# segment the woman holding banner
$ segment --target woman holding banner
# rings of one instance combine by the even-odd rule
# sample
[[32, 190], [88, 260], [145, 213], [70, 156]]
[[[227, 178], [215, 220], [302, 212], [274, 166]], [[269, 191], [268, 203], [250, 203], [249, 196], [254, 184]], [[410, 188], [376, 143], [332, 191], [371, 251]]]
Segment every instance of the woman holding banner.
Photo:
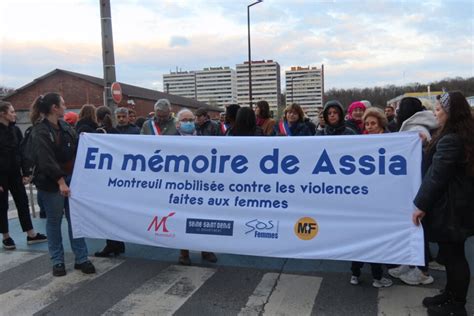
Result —
[[440, 252], [445, 260], [447, 279], [446, 287], [442, 293], [433, 297], [428, 297], [423, 300], [423, 305], [428, 308], [428, 315], [467, 315], [465, 307], [470, 278], [470, 269], [466, 258], [464, 245], [467, 238], [474, 235], [474, 176], [474, 120], [470, 112], [469, 104], [461, 92], [451, 92], [443, 95], [436, 105], [435, 112], [440, 128], [427, 147], [427, 162], [429, 166], [413, 204], [417, 207], [413, 214], [413, 223], [418, 226], [423, 218], [429, 241], [438, 242]]
[[280, 136], [310, 136], [312, 135], [308, 126], [304, 121], [304, 113], [301, 107], [298, 104], [294, 103], [285, 108], [283, 117], [275, 127], [274, 130], [275, 135]]
[[[385, 116], [384, 112], [377, 108], [371, 107], [365, 111], [362, 120], [364, 126], [367, 134], [381, 134], [387, 132], [388, 121]], [[383, 277], [383, 273], [382, 264], [378, 263], [370, 263], [373, 280], [372, 286], [376, 288], [389, 287], [394, 283], [388, 278]], [[352, 277], [351, 275], [350, 283], [353, 285], [359, 285], [359, 278], [361, 274], [361, 269], [365, 263], [361, 262], [353, 261], [351, 265]]]
[[77, 145], [77, 135], [71, 126], [62, 120], [66, 107], [63, 99], [58, 93], [49, 93], [38, 97], [32, 105], [32, 112], [43, 114], [43, 119], [32, 128], [31, 138], [35, 164], [34, 183], [42, 196], [47, 217], [46, 227], [48, 236], [48, 247], [53, 266], [53, 276], [66, 276], [66, 270], [64, 258], [64, 251], [62, 241], [61, 226], [63, 215], [67, 218], [70, 243], [75, 256], [75, 262], [74, 269], [80, 270], [86, 274], [95, 273], [95, 267], [88, 259], [88, 250], [84, 238], [73, 238], [69, 210], [68, 198], [70, 194], [69, 183], [72, 173]]

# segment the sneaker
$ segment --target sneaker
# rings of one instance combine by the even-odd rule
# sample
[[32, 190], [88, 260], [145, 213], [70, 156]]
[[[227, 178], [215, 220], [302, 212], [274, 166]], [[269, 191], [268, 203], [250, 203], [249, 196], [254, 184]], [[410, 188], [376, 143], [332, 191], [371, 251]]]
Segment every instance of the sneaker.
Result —
[[3, 240], [3, 248], [7, 250], [12, 250], [16, 249], [16, 246], [14, 241], [11, 237], [7, 237], [9, 238]]
[[425, 285], [433, 283], [434, 281], [433, 277], [429, 275], [425, 275], [421, 270], [417, 268], [413, 268], [407, 273], [400, 276], [400, 280], [401, 280], [405, 283], [411, 285]]
[[52, 271], [53, 276], [57, 276], [57, 277], [66, 275], [66, 271], [64, 263], [58, 263], [60, 264], [55, 264], [53, 267], [53, 273]]
[[373, 287], [377, 288], [388, 287], [392, 286], [393, 282], [388, 278], [382, 277], [380, 280], [374, 279], [372, 285]]
[[76, 263], [74, 266], [74, 269], [79, 270], [80, 270], [85, 274], [92, 274], [96, 272], [94, 265], [89, 260], [79, 264]]
[[410, 270], [409, 266], [405, 265], [401, 265], [395, 268], [388, 269], [388, 274], [394, 278], [400, 278], [400, 276], [406, 273]]
[[354, 285], [358, 285], [359, 283], [359, 278], [356, 276], [352, 275], [350, 280], [350, 284]]
[[446, 270], [445, 266], [435, 261], [431, 261], [430, 263], [429, 261], [429, 269], [440, 271], [446, 271]]
[[30, 245], [38, 243], [47, 242], [47, 236], [43, 235], [44, 234], [37, 233], [35, 237], [31, 237], [27, 236], [27, 244]]

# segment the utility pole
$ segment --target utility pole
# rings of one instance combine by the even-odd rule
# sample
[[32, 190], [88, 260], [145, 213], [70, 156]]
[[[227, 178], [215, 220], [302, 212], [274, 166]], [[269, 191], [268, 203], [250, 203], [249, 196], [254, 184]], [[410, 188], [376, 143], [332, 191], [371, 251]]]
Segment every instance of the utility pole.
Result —
[[116, 82], [115, 62], [114, 57], [113, 37], [112, 28], [111, 8], [110, 4], [110, 0], [100, 0], [101, 29], [102, 41], [103, 70], [104, 72], [104, 105], [108, 106], [112, 111], [114, 113], [116, 105], [112, 98], [111, 87], [112, 83]]

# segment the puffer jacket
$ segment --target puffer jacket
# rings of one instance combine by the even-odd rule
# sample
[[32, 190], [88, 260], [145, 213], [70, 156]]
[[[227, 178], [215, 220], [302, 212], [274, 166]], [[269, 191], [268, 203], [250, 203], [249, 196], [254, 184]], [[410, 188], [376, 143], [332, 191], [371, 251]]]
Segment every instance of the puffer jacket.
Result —
[[20, 175], [20, 166], [21, 162], [20, 159], [19, 144], [21, 140], [18, 134], [15, 126], [11, 124], [8, 126], [0, 123], [0, 186], [8, 187], [8, 175], [15, 174], [13, 173]]
[[427, 212], [423, 221], [424, 226], [427, 230], [427, 235], [429, 240], [435, 242], [458, 242], [463, 241], [468, 237], [474, 235], [474, 177], [467, 174], [466, 169], [466, 161], [463, 144], [460, 138], [455, 134], [451, 133], [444, 136], [439, 140], [434, 150], [429, 154], [428, 161], [429, 166], [418, 192], [414, 200], [414, 203], [418, 209]]
[[431, 141], [431, 132], [437, 128], [438, 128], [438, 123], [435, 116], [434, 116], [433, 112], [425, 110], [427, 111], [423, 111], [417, 112], [403, 122], [399, 131], [418, 131], [422, 133], [427, 136], [427, 141]]

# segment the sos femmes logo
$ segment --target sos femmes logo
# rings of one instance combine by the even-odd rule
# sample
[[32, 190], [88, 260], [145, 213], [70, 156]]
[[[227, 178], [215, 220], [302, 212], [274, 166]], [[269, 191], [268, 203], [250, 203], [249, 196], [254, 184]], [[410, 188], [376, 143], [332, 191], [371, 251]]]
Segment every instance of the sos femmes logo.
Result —
[[155, 235], [155, 236], [172, 238], [176, 236], [174, 233], [169, 231], [166, 225], [167, 224], [167, 220], [174, 215], [175, 215], [175, 212], [170, 212], [167, 216], [159, 217], [160, 216], [155, 216], [149, 225], [147, 231], [154, 231]]
[[295, 223], [294, 228], [294, 232], [296, 236], [300, 239], [305, 240], [310, 240], [314, 238], [318, 233], [319, 229], [319, 227], [317, 223], [313, 218], [309, 217], [304, 217], [300, 219]]

